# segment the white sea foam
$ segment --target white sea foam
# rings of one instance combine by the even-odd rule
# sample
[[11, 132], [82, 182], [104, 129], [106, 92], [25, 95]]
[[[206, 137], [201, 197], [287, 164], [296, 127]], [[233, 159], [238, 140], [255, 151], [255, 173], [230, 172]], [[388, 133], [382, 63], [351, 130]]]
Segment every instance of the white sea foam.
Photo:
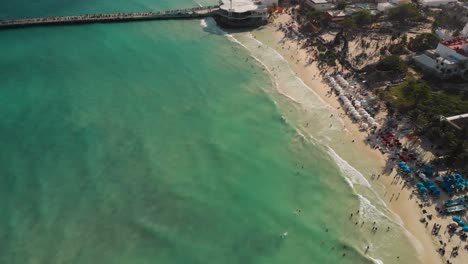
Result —
[[347, 178], [354, 184], [358, 184], [367, 187], [371, 187], [370, 183], [367, 180], [362, 173], [361, 173], [338, 155], [332, 148], [328, 147], [328, 153], [332, 158], [338, 166], [343, 175]]
[[384, 262], [382, 260], [373, 258], [369, 256], [370, 259], [376, 264], [384, 264]]
[[[333, 111], [334, 109], [323, 100], [316, 92], [311, 89], [293, 72], [285, 58], [277, 51], [261, 42], [248, 33], [249, 38], [248, 41], [255, 41], [255, 44], [252, 43], [248, 44], [243, 38], [241, 42], [233, 36], [228, 34], [218, 27], [213, 19], [210, 18], [202, 20], [202, 26], [209, 29], [207, 31], [225, 36], [230, 40], [243, 47], [250, 52], [250, 56], [254, 59], [267, 70], [278, 92], [292, 101], [298, 104], [311, 106], [309, 100], [314, 99], [318, 99], [319, 105], [313, 103], [312, 107], [316, 110], [319, 108], [325, 108]], [[418, 254], [422, 254], [424, 250], [420, 241], [410, 232], [404, 228], [401, 219], [387, 207], [386, 203], [372, 189], [370, 184], [361, 172], [360, 172], [339, 156], [332, 148], [328, 147], [328, 153], [338, 166], [346, 181], [354, 192], [354, 183], [369, 188], [375, 195], [385, 210], [391, 213], [395, 217], [396, 222], [381, 211], [364, 196], [356, 193], [359, 198], [360, 206], [360, 212], [373, 221], [384, 218], [392, 222], [401, 227], [416, 249]], [[293, 77], [289, 86], [297, 88], [301, 91], [287, 89], [287, 92], [282, 90], [278, 82], [278, 77], [272, 72], [271, 67], [282, 66], [282, 72], [288, 72]], [[375, 264], [384, 264], [382, 260], [369, 257]], [[323, 142], [317, 139], [310, 135], [311, 139], [316, 142]], [[341, 118], [337, 118], [342, 125], [344, 122]], [[263, 53], [259, 53], [256, 49], [261, 48]], [[330, 137], [324, 135], [324, 138], [331, 141]], [[306, 92], [314, 97], [306, 96]], [[298, 131], [299, 134], [305, 138], [303, 134]], [[245, 37], [246, 33], [241, 36]], [[268, 64], [265, 60], [268, 59]]]
[[384, 218], [389, 220], [393, 222], [390, 218], [381, 211], [376, 208], [375, 205], [372, 204], [369, 199], [360, 194], [355, 194], [358, 196], [360, 205], [360, 216], [364, 219], [368, 221], [375, 221]]
[[205, 18], [200, 21], [200, 24], [204, 29], [206, 31], [213, 34], [230, 36], [230, 35], [219, 27], [216, 22], [212, 17], [207, 17], [209, 18]]

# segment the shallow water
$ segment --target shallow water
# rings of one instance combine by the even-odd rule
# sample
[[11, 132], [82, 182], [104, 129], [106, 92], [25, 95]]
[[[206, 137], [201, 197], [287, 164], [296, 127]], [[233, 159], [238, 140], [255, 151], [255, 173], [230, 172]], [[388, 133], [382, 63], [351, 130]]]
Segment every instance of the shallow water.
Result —
[[[328, 131], [303, 131], [296, 129], [297, 117], [305, 104], [289, 101], [297, 95], [288, 92], [298, 91], [307, 99], [308, 118], [321, 122], [328, 109], [312, 94], [292, 85], [282, 96], [268, 73], [250, 56], [251, 52], [223, 34], [213, 34], [213, 28], [194, 21], [160, 21], [136, 23], [37, 28], [2, 31], [0, 71], [0, 130], [2, 150], [0, 156], [0, 263], [287, 263], [293, 260], [299, 263], [370, 263], [371, 259], [363, 254], [366, 245], [373, 243], [369, 256], [386, 260], [393, 256], [382, 253], [389, 247], [383, 235], [373, 240], [369, 234], [349, 225], [348, 211], [367, 208], [357, 194], [363, 180], [359, 174], [348, 174], [330, 152], [323, 140]], [[67, 1], [45, 0], [33, 3], [2, 0], [1, 18], [176, 8], [197, 5], [189, 0], [167, 1]], [[293, 85], [295, 79], [285, 79], [288, 84]], [[240, 40], [247, 47], [248, 40]]]

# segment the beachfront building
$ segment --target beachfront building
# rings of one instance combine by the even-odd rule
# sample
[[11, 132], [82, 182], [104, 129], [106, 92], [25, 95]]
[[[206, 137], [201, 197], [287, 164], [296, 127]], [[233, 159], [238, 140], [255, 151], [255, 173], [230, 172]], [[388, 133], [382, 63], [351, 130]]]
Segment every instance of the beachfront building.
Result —
[[455, 2], [457, 2], [457, 0], [418, 0], [419, 4], [423, 6], [428, 6], [432, 7], [444, 5]]
[[383, 12], [384, 12], [392, 8], [396, 7], [396, 5], [388, 2], [384, 2], [382, 3], [378, 3], [376, 8], [377, 8], [378, 11]]
[[268, 14], [268, 8], [278, 4], [278, 0], [221, 0], [220, 10], [215, 17], [216, 21], [221, 25], [227, 27], [253, 27], [262, 25], [267, 22]]
[[468, 128], [468, 113], [464, 114], [443, 118], [445, 120], [455, 128], [459, 130], [461, 130], [465, 128]]
[[316, 10], [320, 11], [324, 11], [333, 9], [335, 7], [332, 3], [327, 0], [306, 0], [306, 4], [310, 7]]
[[442, 78], [449, 78], [455, 76], [459, 76], [465, 79], [468, 79], [468, 39], [464, 39], [460, 37], [457, 37], [438, 44], [437, 48], [434, 50], [429, 50], [419, 55], [413, 57], [414, 62], [423, 68], [433, 72]]
[[330, 22], [339, 24], [340, 23], [347, 17], [348, 17], [348, 15], [345, 11], [341, 10], [330, 10], [325, 13], [326, 15], [326, 17]]

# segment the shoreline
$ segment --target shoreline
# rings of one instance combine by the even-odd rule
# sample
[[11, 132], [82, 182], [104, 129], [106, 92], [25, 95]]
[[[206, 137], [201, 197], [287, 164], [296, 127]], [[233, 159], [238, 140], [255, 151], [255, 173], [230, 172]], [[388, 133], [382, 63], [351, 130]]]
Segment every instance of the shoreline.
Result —
[[[308, 64], [308, 55], [306, 50], [300, 47], [298, 42], [285, 38], [284, 33], [278, 29], [274, 22], [286, 22], [291, 18], [288, 15], [282, 14], [272, 23], [257, 31], [250, 32], [254, 37], [275, 50], [288, 62], [291, 68], [307, 87], [326, 104], [331, 108], [332, 112], [342, 116], [344, 112], [336, 96], [327, 96], [330, 88], [323, 80], [316, 62]], [[418, 220], [424, 216], [417, 204], [413, 201], [409, 201], [412, 195], [411, 191], [405, 188], [401, 188], [402, 184], [395, 184], [395, 173], [384, 175], [376, 180], [383, 185], [385, 192], [384, 196], [379, 198], [384, 200], [386, 206], [402, 221], [402, 226], [411, 234], [406, 234], [411, 242], [416, 238], [422, 247], [423, 252], [419, 252], [418, 257], [422, 263], [427, 263], [434, 264], [443, 263], [442, 257], [437, 252], [437, 242], [436, 238], [431, 236], [430, 230], [423, 225]], [[353, 146], [356, 150], [367, 158], [373, 161], [376, 167], [383, 171], [386, 163], [387, 157], [379, 151], [372, 148], [365, 143], [367, 133], [359, 132], [359, 125], [353, 122], [345, 115], [341, 120], [343, 128], [346, 134], [355, 140], [355, 142], [346, 144]], [[270, 31], [271, 35], [271, 39], [262, 39], [260, 32]], [[393, 197], [388, 200], [390, 193], [397, 193], [400, 198], [393, 201]], [[456, 263], [464, 257], [459, 257], [451, 260]], [[383, 118], [381, 112], [376, 119]], [[287, 45], [290, 49], [283, 49]], [[283, 47], [278, 43], [283, 42]]]

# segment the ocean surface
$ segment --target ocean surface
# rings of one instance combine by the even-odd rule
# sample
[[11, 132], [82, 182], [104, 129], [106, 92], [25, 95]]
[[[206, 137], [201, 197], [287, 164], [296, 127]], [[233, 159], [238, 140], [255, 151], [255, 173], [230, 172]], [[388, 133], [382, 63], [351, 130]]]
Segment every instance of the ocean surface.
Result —
[[[352, 165], [338, 154], [348, 151], [345, 147], [334, 148], [332, 143], [339, 139], [341, 132], [329, 127], [328, 123], [339, 124], [340, 120], [331, 118], [328, 107], [295, 77], [285, 61], [274, 50], [252, 38], [248, 32], [231, 35], [225, 33], [209, 19], [198, 21], [167, 21], [33, 28], [0, 31], [0, 147], [0, 263], [16, 264], [95, 263], [269, 263], [398, 263], [396, 255], [404, 257], [404, 263], [416, 263], [417, 246], [379, 196], [382, 186], [372, 186], [368, 179], [372, 171], [364, 161], [357, 161]], [[92, 13], [159, 10], [214, 4], [217, 0], [132, 0], [58, 1], [0, 0], [0, 19]], [[372, 234], [369, 229], [373, 220], [383, 229], [390, 225], [393, 232]], [[268, 71], [274, 66], [283, 70], [274, 78]], [[314, 124], [309, 130], [299, 128], [305, 120]]]

